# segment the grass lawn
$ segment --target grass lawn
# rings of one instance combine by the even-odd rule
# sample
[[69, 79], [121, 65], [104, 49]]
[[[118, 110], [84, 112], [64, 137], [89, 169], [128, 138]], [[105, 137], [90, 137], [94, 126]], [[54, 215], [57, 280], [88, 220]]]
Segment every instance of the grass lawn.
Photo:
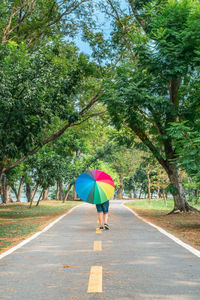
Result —
[[[142, 217], [150, 222], [159, 226], [176, 236], [185, 242], [196, 248], [200, 251], [200, 214], [192, 213], [193, 212], [187, 213], [183, 213], [168, 215], [166, 214], [173, 209], [173, 200], [169, 199], [171, 200], [167, 200], [167, 206], [165, 205], [163, 200], [152, 200], [152, 204], [150, 205], [147, 200], [136, 200], [125, 204], [136, 212]], [[196, 205], [190, 204], [193, 206], [200, 210], [200, 205]]]
[[42, 201], [38, 207], [33, 206], [30, 210], [29, 204], [25, 203], [14, 203], [6, 205], [0, 205], [0, 254], [26, 238], [36, 232], [41, 230], [43, 228], [49, 223], [55, 219], [59, 216], [65, 213], [71, 208], [81, 203], [80, 202], [74, 201], [68, 201], [64, 203], [60, 201]]

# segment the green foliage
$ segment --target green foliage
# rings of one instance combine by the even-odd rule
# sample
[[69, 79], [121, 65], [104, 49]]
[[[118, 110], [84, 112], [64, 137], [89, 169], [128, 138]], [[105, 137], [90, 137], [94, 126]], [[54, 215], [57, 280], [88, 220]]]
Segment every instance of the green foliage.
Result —
[[[46, 137], [57, 127], [59, 128], [64, 122], [68, 123], [75, 122], [80, 118], [78, 112], [87, 102], [91, 91], [87, 86], [85, 89], [85, 78], [91, 78], [95, 72], [95, 67], [93, 63], [89, 63], [86, 57], [77, 54], [74, 47], [65, 43], [53, 44], [45, 49], [32, 53], [30, 53], [22, 43], [19, 47], [14, 41], [1, 46], [0, 78], [1, 80], [0, 99], [0, 127], [1, 143], [0, 160], [3, 161], [6, 157], [16, 159], [30, 151], [35, 147], [40, 145], [42, 141]], [[96, 83], [93, 81], [92, 87]], [[79, 101], [76, 100], [79, 96]]]
[[169, 184], [166, 188], [166, 191], [173, 195], [177, 195], [178, 194], [178, 190], [177, 189], [173, 184]]
[[178, 163], [180, 167], [186, 170], [188, 174], [198, 181], [200, 180], [200, 171], [199, 167], [200, 155], [200, 135], [199, 131], [195, 130], [200, 126], [197, 123], [194, 129], [194, 124], [191, 124], [187, 122], [183, 122], [181, 123], [172, 123], [170, 128], [169, 131], [170, 135], [174, 138], [177, 150], [178, 156], [175, 160]]
[[137, 201], [127, 203], [126, 205], [129, 206], [134, 209], [134, 207], [149, 209], [165, 211], [165, 215], [167, 212], [167, 210], [169, 210], [173, 209], [173, 200], [169, 198], [166, 204], [161, 200], [154, 200], [153, 198], [150, 205], [148, 200], [135, 200]]
[[[52, 143], [44, 147], [39, 151], [28, 159], [25, 162], [26, 173], [31, 177], [34, 183], [39, 185], [41, 188], [45, 189], [56, 184], [56, 182], [63, 182], [66, 188], [71, 184], [73, 184], [78, 176], [87, 169], [104, 168], [110, 172], [116, 177], [116, 175], [110, 167], [103, 162], [106, 157], [112, 153], [113, 145], [108, 142], [106, 135], [107, 129], [102, 128], [104, 124], [101, 119], [96, 118], [92, 119], [87, 122], [82, 124], [78, 127], [69, 128], [68, 132]], [[101, 129], [101, 138], [98, 138], [100, 127]], [[90, 125], [90, 132], [88, 129], [88, 125]]]
[[59, 2], [54, 0], [39, 0], [35, 1], [31, 0], [20, 1], [16, 0], [7, 1], [1, 1], [0, 8], [1, 17], [0, 26], [0, 38], [5, 42], [12, 40], [16, 41], [18, 44], [24, 42], [28, 45], [34, 48], [46, 45], [54, 38], [59, 37], [73, 37], [82, 27], [86, 23], [91, 23], [91, 13], [93, 5], [91, 1], [64, 0]]
[[[120, 17], [120, 21], [115, 24], [115, 31], [119, 30], [119, 37], [126, 47], [127, 56], [116, 66], [113, 66], [112, 73], [109, 74], [104, 86], [103, 102], [106, 104], [114, 125], [119, 129], [127, 126], [133, 130], [143, 143], [153, 154], [156, 159], [164, 166], [164, 160], [169, 160], [175, 157], [177, 154], [175, 141], [168, 130], [172, 122], [178, 120], [182, 121], [190, 119], [194, 117], [197, 106], [197, 88], [199, 91], [199, 43], [192, 43], [189, 38], [190, 34], [197, 42], [199, 38], [197, 31], [192, 29], [192, 24], [199, 21], [197, 21], [200, 9], [199, 2], [183, 0], [179, 1], [141, 1], [140, 4], [136, 1], [129, 1], [134, 7], [133, 14], [123, 13], [115, 5]], [[141, 25], [139, 30], [138, 23]]]
[[[199, 35], [197, 34], [200, 24], [196, 21], [200, 16], [199, 4], [186, 0], [180, 1], [168, 1], [160, 11], [156, 10], [156, 14], [151, 16], [148, 26], [149, 34], [150, 38], [154, 40], [154, 48], [157, 53], [153, 58], [154, 62], [154, 70], [161, 71], [163, 76], [167, 78], [184, 76], [189, 73], [188, 67], [194, 67], [196, 64], [196, 60], [198, 57], [197, 51], [199, 51]], [[194, 23], [196, 23], [197, 28], [193, 30]]]
[[[87, 168], [100, 168], [108, 171], [115, 180], [118, 187], [120, 176], [124, 177], [125, 189], [137, 191], [141, 187], [146, 192], [147, 182], [145, 170], [150, 170], [151, 188], [155, 189], [158, 185], [164, 190], [168, 183], [164, 175], [157, 169], [153, 169], [153, 164], [148, 157], [146, 161], [140, 154], [150, 150], [166, 171], [169, 164], [176, 164], [187, 172], [197, 187], [200, 176], [199, 167], [199, 125], [200, 56], [200, 1], [179, 0], [146, 0], [142, 1], [130, 0], [123, 4], [118, 0], [101, 3], [101, 7], [111, 16], [116, 16], [112, 22], [113, 28], [110, 38], [106, 40], [104, 29], [99, 31], [90, 12], [93, 6], [92, 1], [64, 1], [60, 3], [50, 0], [31, 1], [21, 1], [13, 0], [0, 2], [0, 34], [3, 42], [0, 47], [0, 168], [5, 162], [10, 165], [36, 147], [40, 148], [44, 140], [67, 124], [80, 123], [78, 127], [71, 128], [57, 140], [46, 146], [15, 170], [11, 170], [6, 174], [7, 182], [13, 184], [23, 177], [26, 182], [34, 182], [44, 189], [58, 182], [66, 182], [65, 187], [74, 183], [77, 176]], [[102, 65], [99, 67], [86, 56], [78, 53], [78, 49], [66, 41], [68, 36], [74, 36], [81, 24], [84, 31], [84, 39], [88, 41], [93, 51], [92, 58]], [[103, 90], [101, 98], [103, 104], [97, 103], [90, 108], [90, 113], [85, 112], [83, 117], [79, 114], [103, 84]], [[175, 187], [172, 182], [167, 189], [171, 194], [176, 195]], [[106, 103], [109, 115], [104, 112]], [[113, 123], [120, 133], [112, 128]], [[91, 120], [89, 116], [99, 116]], [[88, 118], [84, 124], [80, 122]], [[109, 59], [109, 64], [104, 68]]]

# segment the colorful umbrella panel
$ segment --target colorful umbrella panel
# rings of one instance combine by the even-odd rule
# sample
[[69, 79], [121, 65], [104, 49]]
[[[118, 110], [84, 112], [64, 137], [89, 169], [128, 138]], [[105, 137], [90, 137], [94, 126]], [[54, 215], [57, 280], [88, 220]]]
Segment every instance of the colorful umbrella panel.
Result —
[[77, 179], [75, 183], [75, 188], [76, 192], [80, 198], [84, 201], [95, 204], [100, 204], [105, 202], [109, 200], [113, 194], [114, 192], [114, 183], [111, 177], [106, 173], [102, 171], [98, 170], [88, 170], [80, 175]]

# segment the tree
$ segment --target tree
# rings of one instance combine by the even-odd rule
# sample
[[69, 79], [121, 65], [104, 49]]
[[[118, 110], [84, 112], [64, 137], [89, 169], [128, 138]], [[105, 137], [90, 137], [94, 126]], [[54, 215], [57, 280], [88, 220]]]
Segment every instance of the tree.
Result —
[[[15, 195], [17, 203], [21, 201], [21, 195], [23, 190], [23, 186], [25, 181], [25, 169], [23, 164], [22, 164], [13, 170], [11, 170], [6, 174], [4, 174], [2, 182], [2, 188], [6, 188], [3, 186], [6, 185], [10, 186]], [[9, 199], [8, 199], [4, 198], [3, 202], [8, 202]], [[9, 195], [7, 195], [8, 197], [9, 198]]]
[[130, 196], [130, 198], [134, 198], [138, 197], [136, 195], [136, 185], [133, 179], [133, 176], [128, 177], [124, 178], [124, 188], [126, 192], [129, 192]]
[[152, 184], [151, 184], [154, 189], [156, 189], [158, 198], [163, 198], [165, 202], [166, 201], [167, 195], [167, 189], [169, 185], [169, 180], [167, 174], [164, 169], [160, 168], [160, 166], [156, 165], [154, 169], [154, 174], [152, 176], [152, 180], [153, 180]]
[[171, 184], [173, 186], [174, 210], [185, 211], [194, 210], [187, 202], [176, 164], [173, 160], [178, 156], [176, 144], [173, 138], [169, 135], [168, 130], [172, 122], [178, 122], [188, 117], [183, 112], [191, 96], [194, 92], [192, 87], [199, 74], [198, 68], [199, 64], [199, 44], [195, 41], [199, 39], [198, 31], [200, 27], [199, 16], [199, 3], [185, 0], [168, 2], [164, 1], [129, 1], [129, 10], [121, 10], [115, 1], [107, 0], [111, 8], [106, 11], [114, 17], [114, 22], [113, 42], [117, 53], [123, 50], [124, 58], [117, 67], [113, 68], [104, 89], [103, 101], [107, 104], [108, 110], [116, 127], [127, 126], [138, 136], [141, 141], [150, 151], [167, 173]]
[[199, 129], [200, 127], [198, 123], [194, 125], [194, 119], [193, 122], [185, 122], [185, 121], [181, 123], [172, 123], [171, 126], [168, 131], [170, 135], [175, 141], [176, 146], [177, 150], [177, 156], [174, 160], [180, 167], [186, 170], [189, 175], [190, 176], [197, 179], [198, 180], [200, 180], [200, 170], [199, 166], [200, 156], [200, 136]]
[[119, 180], [119, 186], [116, 197], [119, 199], [123, 199], [124, 183], [124, 181], [125, 177], [129, 177], [134, 171], [137, 167], [138, 164], [139, 154], [135, 149], [130, 149], [125, 146], [121, 145], [121, 146], [117, 143], [119, 142], [113, 141], [116, 143], [114, 151], [108, 156], [106, 160], [110, 165], [113, 170], [118, 174]]
[[[175, 141], [176, 146], [178, 155], [174, 160], [179, 166], [179, 167], [187, 172], [188, 176], [184, 180], [184, 184], [189, 194], [189, 201], [193, 198], [198, 201], [200, 174], [199, 162], [200, 160], [200, 140], [198, 115], [199, 115], [198, 109], [196, 109], [196, 116], [194, 113], [192, 119], [178, 123], [172, 123], [170, 128], [169, 128], [168, 132], [172, 137]], [[193, 101], [194, 104], [194, 98]]]
[[146, 193], [147, 185], [147, 178], [145, 170], [139, 167], [138, 167], [134, 173], [132, 177], [135, 184], [136, 195], [137, 195], [137, 191], [139, 191], [138, 199], [139, 198], [140, 200], [142, 193]]
[[[66, 158], [61, 157], [55, 153], [56, 152], [49, 150], [47, 146], [46, 148], [48, 149], [42, 149], [42, 151], [41, 151], [29, 158], [29, 163], [32, 167], [31, 174], [33, 178], [33, 179], [37, 186], [42, 188], [42, 191], [39, 199], [37, 203], [37, 205], [39, 205], [39, 201], [43, 199], [44, 199], [44, 195], [46, 190], [51, 186], [55, 185], [56, 181], [60, 183], [63, 179], [67, 163], [68, 163], [68, 159]], [[30, 202], [30, 207], [32, 206], [33, 198], [33, 196]]]
[[[35, 154], [44, 146], [58, 138], [70, 127], [78, 125], [99, 113], [87, 114], [97, 101], [100, 93], [100, 83], [96, 80], [99, 75], [98, 67], [82, 54], [78, 54], [77, 48], [71, 43], [66, 42], [67, 37], [73, 37], [85, 22], [91, 22], [90, 13], [92, 6], [92, 1], [86, 0], [74, 1], [36, 0], [26, 0], [22, 1], [14, 0], [1, 2], [0, 7], [1, 18], [0, 23], [0, 34], [2, 42], [0, 46], [0, 54], [1, 58], [0, 69], [1, 88], [0, 115], [1, 119], [0, 124], [1, 145], [0, 158], [0, 178], [4, 177], [4, 183], [6, 184], [9, 171], [13, 170], [26, 159]], [[30, 182], [26, 181], [27, 197], [32, 200]], [[44, 184], [43, 175], [40, 174], [40, 184]], [[39, 175], [39, 168], [40, 163], [37, 170]], [[13, 184], [13, 189], [17, 192]]]
[[74, 47], [65, 43], [51, 45], [45, 49], [32, 54], [21, 44], [19, 47], [15, 42], [11, 42], [2, 46], [0, 68], [1, 85], [0, 116], [1, 151], [0, 152], [0, 175], [17, 166], [29, 156], [34, 154], [43, 146], [54, 140], [60, 136], [70, 127], [78, 124], [93, 116], [86, 112], [97, 102], [99, 94], [99, 87], [95, 80], [97, 70], [95, 64], [89, 62], [87, 58], [81, 54], [77, 54]]
[[[96, 168], [100, 160], [104, 160], [107, 155], [111, 153], [112, 149], [112, 143], [109, 144], [106, 135], [105, 121], [101, 120], [102, 116], [89, 120], [78, 127], [73, 127], [69, 128], [68, 132], [64, 134], [58, 139], [47, 145], [41, 149], [35, 154], [26, 160], [25, 164], [26, 166], [26, 171], [32, 179], [36, 185], [42, 189], [41, 195], [37, 204], [38, 205], [40, 201], [44, 199], [44, 193], [48, 188], [54, 186], [57, 182], [57, 199], [63, 200], [64, 203], [68, 198], [70, 189], [74, 184], [77, 177], [83, 172], [89, 168]], [[101, 128], [101, 139], [94, 139], [98, 135], [99, 137], [99, 131]], [[32, 206], [33, 201], [33, 197], [31, 197], [30, 206]], [[91, 131], [87, 131], [90, 126]]]
[[0, 30], [0, 36], [3, 43], [13, 40], [18, 43], [24, 42], [30, 47], [40, 47], [52, 40], [52, 37], [59, 36], [74, 36], [77, 32], [83, 26], [84, 22], [89, 22], [92, 8], [92, 1], [88, 0], [61, 0], [57, 1], [53, 0], [13, 0], [9, 1], [1, 1], [0, 8], [1, 13]]

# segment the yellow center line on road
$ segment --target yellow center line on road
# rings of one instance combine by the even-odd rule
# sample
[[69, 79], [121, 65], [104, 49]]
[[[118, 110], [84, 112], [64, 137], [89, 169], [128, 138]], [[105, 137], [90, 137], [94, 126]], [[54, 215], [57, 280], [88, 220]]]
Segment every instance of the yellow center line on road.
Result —
[[96, 233], [98, 234], [102, 234], [102, 230], [101, 230], [98, 228], [96, 228]]
[[102, 291], [102, 266], [92, 266], [90, 270], [90, 274], [88, 286], [88, 293], [101, 293]]
[[94, 251], [102, 251], [102, 242], [100, 241], [94, 241], [93, 250]]

